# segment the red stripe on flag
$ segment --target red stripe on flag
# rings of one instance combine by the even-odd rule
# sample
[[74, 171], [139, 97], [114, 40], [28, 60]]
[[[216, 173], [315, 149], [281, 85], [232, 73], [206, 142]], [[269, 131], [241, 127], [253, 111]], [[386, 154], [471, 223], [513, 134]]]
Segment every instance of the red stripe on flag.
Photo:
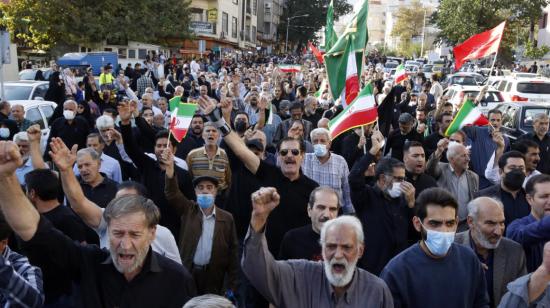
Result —
[[349, 105], [357, 96], [359, 92], [359, 81], [357, 75], [352, 75], [350, 78], [346, 79], [345, 88], [345, 95], [346, 105]]
[[342, 133], [352, 128], [357, 127], [371, 123], [377, 119], [378, 115], [377, 108], [370, 108], [355, 113], [349, 116], [341, 122], [336, 126], [331, 128], [331, 138], [333, 139]]

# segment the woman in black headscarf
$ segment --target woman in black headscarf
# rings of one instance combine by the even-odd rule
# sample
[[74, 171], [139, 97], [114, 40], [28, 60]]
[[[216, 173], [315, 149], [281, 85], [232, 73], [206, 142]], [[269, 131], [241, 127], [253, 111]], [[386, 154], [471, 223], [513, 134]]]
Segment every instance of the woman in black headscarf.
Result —
[[52, 116], [49, 122], [52, 123], [56, 118], [62, 117], [63, 113], [63, 104], [65, 100], [65, 89], [64, 84], [59, 72], [55, 71], [57, 72], [53, 72], [50, 78], [49, 87], [44, 98], [47, 101], [52, 101], [57, 103], [57, 107], [56, 107]]

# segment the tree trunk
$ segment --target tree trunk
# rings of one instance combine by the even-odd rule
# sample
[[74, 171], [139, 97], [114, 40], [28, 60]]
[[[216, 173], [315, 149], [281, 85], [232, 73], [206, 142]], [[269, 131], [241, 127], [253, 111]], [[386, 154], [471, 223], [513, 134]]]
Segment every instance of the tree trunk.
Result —
[[530, 20], [529, 33], [529, 42], [531, 42], [532, 43], [534, 47], [536, 47], [535, 42], [535, 20], [533, 19]]

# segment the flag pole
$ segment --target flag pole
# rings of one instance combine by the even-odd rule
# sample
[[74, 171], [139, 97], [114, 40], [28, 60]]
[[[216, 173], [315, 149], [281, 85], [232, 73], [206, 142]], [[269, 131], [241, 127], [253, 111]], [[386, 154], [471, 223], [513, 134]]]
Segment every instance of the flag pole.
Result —
[[492, 72], [493, 72], [497, 57], [498, 53], [498, 48], [497, 51], [496, 50], [494, 58], [489, 74], [487, 78], [491, 77], [492, 76]]
[[[365, 130], [365, 125], [362, 125], [361, 128], [361, 137], [365, 137], [364, 128]], [[366, 147], [366, 142], [363, 146], [363, 153], [365, 156], [367, 152]]]

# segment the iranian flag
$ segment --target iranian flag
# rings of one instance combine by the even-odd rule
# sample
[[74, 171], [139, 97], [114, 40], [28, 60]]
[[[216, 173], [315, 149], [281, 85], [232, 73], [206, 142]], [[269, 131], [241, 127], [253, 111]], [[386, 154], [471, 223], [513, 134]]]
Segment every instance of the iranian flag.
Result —
[[301, 65], [291, 64], [288, 64], [284, 65], [279, 65], [280, 70], [285, 73], [296, 73], [301, 71]]
[[326, 78], [324, 78], [318, 90], [314, 95], [315, 97], [320, 98], [325, 90], [328, 88], [328, 83]]
[[181, 142], [186, 135], [189, 127], [191, 123], [192, 118], [198, 106], [197, 104], [184, 103], [180, 103], [172, 112], [170, 124], [170, 131], [177, 141]]
[[449, 126], [445, 132], [445, 136], [449, 136], [459, 130], [465, 126], [485, 126], [490, 124], [488, 120], [482, 113], [474, 104], [472, 100], [467, 100], [462, 106]]
[[406, 79], [407, 78], [407, 74], [405, 68], [403, 64], [401, 64], [396, 68], [395, 77], [395, 84], [397, 84]]
[[373, 88], [372, 84], [369, 84], [360, 92], [354, 101], [335, 118], [329, 122], [329, 128], [331, 139], [334, 139], [343, 133], [351, 129], [372, 123], [377, 120], [378, 116], [377, 109], [373, 92]]

